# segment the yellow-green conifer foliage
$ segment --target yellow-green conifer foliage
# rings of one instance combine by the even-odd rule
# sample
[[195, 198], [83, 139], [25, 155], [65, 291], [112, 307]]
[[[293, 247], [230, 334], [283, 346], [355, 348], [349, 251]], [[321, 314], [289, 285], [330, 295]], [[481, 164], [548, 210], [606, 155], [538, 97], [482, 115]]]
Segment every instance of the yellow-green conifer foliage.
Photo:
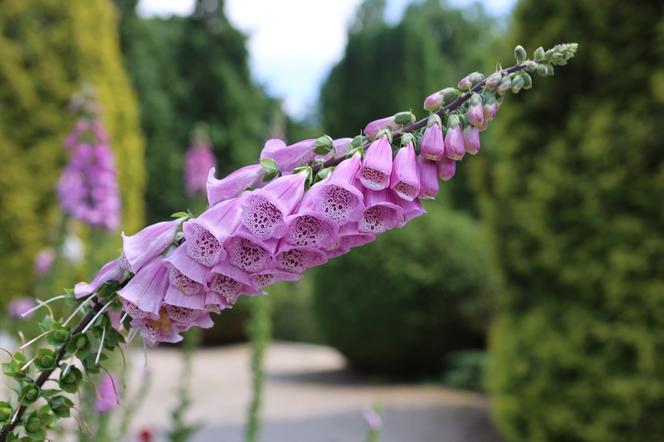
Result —
[[61, 144], [75, 121], [65, 110], [72, 94], [86, 81], [94, 86], [103, 109], [103, 121], [111, 136], [111, 142], [116, 158], [123, 203], [123, 230], [134, 231], [142, 224], [144, 179], [143, 142], [139, 127], [137, 103], [122, 65], [117, 32], [117, 18], [110, 0], [4, 0], [0, 9], [0, 165], [0, 278], [3, 298], [29, 290], [34, 256], [47, 242], [59, 217], [54, 187], [67, 155]]

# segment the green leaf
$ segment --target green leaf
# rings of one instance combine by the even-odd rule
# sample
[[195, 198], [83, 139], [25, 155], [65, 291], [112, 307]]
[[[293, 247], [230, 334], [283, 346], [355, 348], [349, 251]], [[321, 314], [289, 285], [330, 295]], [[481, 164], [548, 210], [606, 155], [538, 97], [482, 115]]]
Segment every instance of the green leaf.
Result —
[[260, 160], [260, 166], [264, 169], [265, 173], [263, 180], [265, 182], [269, 181], [276, 177], [280, 173], [279, 168], [277, 164], [273, 159], [269, 158], [265, 158]]

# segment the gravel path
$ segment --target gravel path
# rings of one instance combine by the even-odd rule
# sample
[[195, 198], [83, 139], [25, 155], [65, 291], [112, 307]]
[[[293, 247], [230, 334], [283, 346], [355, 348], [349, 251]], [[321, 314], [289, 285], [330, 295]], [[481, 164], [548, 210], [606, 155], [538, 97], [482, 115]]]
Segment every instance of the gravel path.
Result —
[[[486, 400], [483, 396], [425, 384], [385, 384], [358, 377], [347, 371], [342, 357], [335, 351], [327, 347], [307, 344], [275, 343], [268, 349], [266, 382], [263, 406], [263, 428], [261, 442], [330, 442], [363, 441], [366, 429], [361, 415], [362, 409], [377, 401], [382, 405], [384, 412], [383, 442], [501, 442], [489, 420]], [[193, 360], [192, 395], [194, 399], [188, 418], [205, 424], [193, 440], [197, 442], [243, 442], [243, 425], [250, 394], [249, 348], [246, 344], [223, 348], [197, 351]], [[176, 401], [175, 393], [181, 370], [180, 358], [175, 350], [161, 348], [147, 352], [152, 387], [134, 421], [135, 427], [168, 428], [169, 413]], [[131, 385], [136, 385], [143, 368], [143, 351], [130, 353], [132, 369]]]

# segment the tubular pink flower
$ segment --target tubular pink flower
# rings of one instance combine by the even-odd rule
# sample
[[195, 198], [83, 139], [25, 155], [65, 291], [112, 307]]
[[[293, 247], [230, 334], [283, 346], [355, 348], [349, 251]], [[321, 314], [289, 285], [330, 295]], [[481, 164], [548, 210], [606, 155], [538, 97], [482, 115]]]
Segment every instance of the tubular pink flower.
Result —
[[215, 158], [209, 143], [200, 143], [191, 147], [187, 152], [184, 159], [185, 179], [185, 187], [188, 197], [198, 193], [202, 194], [206, 192], [206, 184], [209, 171], [215, 166]]
[[456, 161], [447, 158], [443, 158], [438, 164], [438, 176], [441, 180], [445, 181], [449, 181], [455, 174], [456, 170]]
[[74, 295], [76, 299], [88, 296], [94, 293], [105, 283], [109, 281], [120, 281], [124, 274], [124, 269], [120, 263], [120, 259], [115, 259], [105, 264], [98, 272], [90, 283], [82, 282], [77, 283], [74, 287]]
[[282, 281], [295, 281], [299, 280], [302, 276], [301, 274], [293, 273], [276, 269], [271, 269], [269, 270], [265, 270], [260, 272], [254, 273], [250, 277], [253, 285], [259, 289], [272, 284]]
[[183, 230], [186, 241], [188, 255], [197, 262], [209, 267], [226, 258], [226, 254], [222, 246], [223, 243], [237, 227], [240, 222], [240, 198], [223, 201], [208, 209], [197, 218], [188, 221], [183, 225]]
[[360, 231], [357, 223], [348, 223], [340, 228], [340, 245], [343, 247], [356, 248], [365, 245], [375, 240], [375, 235], [363, 232]]
[[[210, 291], [207, 295], [205, 303], [206, 307], [211, 304], [220, 306], [224, 308], [232, 307], [238, 299], [240, 295], [255, 295], [259, 292], [252, 282], [249, 275], [241, 269], [231, 265], [227, 262], [221, 262], [212, 269], [207, 278], [207, 284]], [[216, 302], [210, 302], [211, 299], [215, 299], [216, 294]]]
[[280, 238], [285, 232], [285, 218], [290, 215], [300, 202], [305, 192], [304, 186], [306, 179], [306, 173], [298, 173], [280, 177], [274, 180], [261, 189], [243, 195], [241, 204], [242, 208], [241, 219], [247, 230], [260, 240], [266, 240], [270, 238]]
[[418, 197], [426, 199], [434, 199], [437, 195], [439, 191], [438, 174], [437, 176], [438, 166], [436, 162], [428, 160], [421, 156], [418, 156], [418, 164], [420, 175], [420, 191]]
[[282, 172], [288, 173], [297, 167], [306, 165], [314, 158], [315, 154], [314, 149], [316, 145], [316, 139], [311, 139], [303, 140], [288, 146], [281, 139], [268, 139], [260, 155], [260, 159], [271, 158], [276, 162]]
[[488, 102], [484, 104], [483, 108], [484, 120], [489, 121], [493, 120], [497, 114], [498, 108], [499, 107], [497, 101], [493, 100], [495, 101]]
[[467, 119], [470, 124], [474, 126], [481, 126], [484, 122], [484, 113], [483, 106], [480, 100], [478, 103], [471, 105], [467, 113]]
[[164, 298], [164, 302], [171, 305], [195, 309], [203, 309], [205, 298], [207, 276], [210, 269], [194, 260], [187, 254], [186, 242], [180, 246], [164, 260], [168, 270], [168, 275], [169, 285]]
[[327, 179], [314, 185], [309, 192], [313, 192], [311, 198], [315, 203], [315, 209], [337, 223], [342, 224], [358, 218], [361, 214], [364, 208], [363, 201], [364, 197], [362, 192], [353, 184], [361, 165], [361, 159], [359, 154], [357, 154], [339, 164]]
[[302, 246], [293, 246], [282, 241], [275, 259], [277, 268], [286, 271], [300, 274], [309, 268], [323, 264], [328, 261], [325, 253], [317, 248]]
[[265, 170], [260, 164], [243, 167], [234, 172], [222, 179], [215, 179], [215, 167], [209, 170], [207, 181], [207, 196], [209, 205], [213, 206], [222, 201], [234, 198], [249, 188], [254, 189], [262, 187], [264, 183]]
[[249, 273], [259, 272], [273, 268], [274, 262], [274, 253], [276, 249], [278, 241], [274, 239], [262, 241], [254, 237], [244, 226], [240, 226], [229, 239], [224, 242], [224, 247], [227, 253], [227, 258], [229, 263]]
[[95, 402], [94, 407], [97, 412], [103, 413], [111, 411], [117, 408], [119, 404], [117, 383], [112, 375], [105, 373], [96, 389], [98, 397]]
[[448, 159], [455, 160], [462, 160], [465, 152], [462, 130], [460, 125], [456, 125], [456, 126], [448, 129], [444, 139], [445, 149], [445, 155]]
[[[7, 312], [10, 317], [15, 318], [22, 318], [24, 313], [28, 311], [37, 305], [35, 301], [31, 298], [27, 297], [20, 297], [16, 298], [13, 298], [9, 303], [7, 307]], [[31, 317], [34, 312], [25, 316], [25, 318]]]
[[400, 148], [394, 160], [390, 181], [390, 188], [401, 198], [410, 201], [414, 200], [418, 196], [420, 189], [420, 183], [419, 170], [417, 164], [417, 157], [412, 143], [408, 143], [407, 146]]
[[364, 233], [368, 233], [376, 235], [397, 227], [402, 223], [403, 215], [403, 211], [401, 207], [395, 203], [390, 190], [375, 191], [367, 190], [365, 193], [365, 209], [358, 222], [358, 230]]
[[469, 126], [464, 129], [463, 133], [464, 143], [465, 152], [475, 156], [480, 150], [480, 139], [479, 128], [474, 126]]
[[288, 244], [300, 246], [323, 247], [335, 241], [337, 237], [338, 227], [336, 223], [317, 211], [304, 209], [301, 213], [293, 215], [287, 218], [287, 231], [283, 238]]
[[162, 259], [157, 259], [144, 267], [117, 293], [120, 297], [132, 304], [140, 310], [158, 317], [161, 304], [168, 287], [168, 269]]
[[156, 223], [145, 228], [134, 235], [128, 236], [123, 232], [121, 233], [123, 245], [122, 254], [122, 261], [128, 271], [135, 273], [148, 263], [161, 254], [171, 245], [175, 242], [176, 235], [182, 222], [181, 218], [172, 221]]
[[34, 263], [34, 270], [35, 274], [39, 277], [44, 276], [51, 268], [55, 259], [55, 253], [53, 249], [49, 247], [47, 247], [38, 252], [35, 258]]
[[395, 116], [390, 116], [386, 117], [372, 121], [365, 126], [364, 131], [365, 135], [370, 138], [375, 138], [379, 132], [386, 129], [391, 131], [399, 127], [395, 121]]
[[397, 203], [402, 207], [403, 213], [403, 218], [400, 226], [403, 226], [413, 219], [422, 215], [427, 212], [422, 205], [419, 200], [408, 201], [406, 200], [397, 200]]
[[390, 183], [390, 175], [392, 171], [392, 150], [390, 142], [387, 136], [385, 136], [373, 141], [367, 150], [362, 166], [359, 172], [359, 179], [363, 186], [369, 189], [376, 191], [386, 189]]
[[438, 124], [434, 124], [426, 128], [421, 141], [420, 150], [421, 155], [428, 160], [437, 161], [441, 159], [445, 152], [445, 146], [442, 131]]

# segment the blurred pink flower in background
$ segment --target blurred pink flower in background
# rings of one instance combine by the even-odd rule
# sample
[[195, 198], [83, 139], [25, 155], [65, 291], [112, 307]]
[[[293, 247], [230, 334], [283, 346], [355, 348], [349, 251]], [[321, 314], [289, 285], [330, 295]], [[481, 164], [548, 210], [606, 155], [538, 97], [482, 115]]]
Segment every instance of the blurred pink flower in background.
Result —
[[[8, 306], [7, 311], [10, 317], [17, 318], [21, 318], [23, 314], [31, 309], [37, 305], [35, 301], [31, 298], [27, 297], [19, 297], [11, 300]], [[32, 314], [25, 316], [28, 317]]]
[[184, 165], [185, 169], [185, 186], [187, 194], [190, 197], [197, 194], [205, 194], [209, 172], [211, 168], [215, 167], [215, 158], [213, 153], [211, 144], [206, 140], [200, 140], [195, 142], [191, 148], [186, 152]]
[[102, 377], [97, 389], [97, 394], [98, 398], [95, 402], [94, 407], [97, 412], [108, 412], [113, 410], [118, 407], [119, 403], [117, 387], [117, 383], [115, 379], [112, 375], [105, 373]]
[[34, 263], [34, 272], [36, 276], [41, 277], [45, 275], [49, 271], [52, 266], [55, 259], [55, 253], [52, 248], [48, 247], [43, 249], [39, 251], [35, 258]]

